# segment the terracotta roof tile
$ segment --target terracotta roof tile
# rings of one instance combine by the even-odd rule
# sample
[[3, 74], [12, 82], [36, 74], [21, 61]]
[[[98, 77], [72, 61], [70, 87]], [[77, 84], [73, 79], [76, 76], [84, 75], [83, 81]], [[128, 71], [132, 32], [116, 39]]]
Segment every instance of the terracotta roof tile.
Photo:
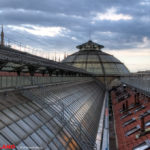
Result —
[[[136, 139], [136, 135], [140, 133], [141, 131], [139, 130], [128, 136], [126, 136], [126, 133], [138, 125], [141, 127], [141, 123], [140, 116], [141, 115], [147, 111], [150, 110], [150, 102], [148, 102], [148, 98], [143, 98], [145, 97], [140, 95], [140, 105], [136, 106], [137, 107], [132, 108], [125, 112], [123, 113], [119, 111], [123, 108], [123, 104], [127, 105], [126, 104], [126, 101], [128, 101], [128, 108], [135, 103], [134, 96], [135, 92], [133, 91], [128, 87], [126, 90], [131, 96], [120, 102], [117, 101], [117, 99], [116, 92], [114, 91], [111, 92], [112, 106], [114, 115], [116, 132], [118, 145], [118, 149], [121, 150], [131, 150], [143, 142], [148, 139], [150, 139], [150, 134], [145, 134], [147, 135], [142, 136], [138, 139]], [[135, 118], [135, 121], [125, 126], [123, 126], [124, 123], [133, 118]], [[144, 117], [145, 124], [148, 121], [150, 121], [150, 114]], [[119, 117], [121, 117], [129, 112], [130, 110], [131, 114], [122, 119]], [[142, 104], [145, 108], [141, 108], [140, 110], [135, 113], [134, 111], [139, 108], [141, 107]], [[146, 128], [148, 128], [147, 126]]]

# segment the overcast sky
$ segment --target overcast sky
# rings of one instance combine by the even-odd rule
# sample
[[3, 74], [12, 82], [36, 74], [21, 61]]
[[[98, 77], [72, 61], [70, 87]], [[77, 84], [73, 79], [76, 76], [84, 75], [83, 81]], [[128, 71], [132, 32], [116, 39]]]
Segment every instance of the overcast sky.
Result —
[[146, 70], [150, 69], [150, 0], [132, 0], [128, 1], [124, 0], [0, 0], [0, 20], [1, 24], [4, 24], [5, 37], [6, 39], [18, 41], [24, 44], [37, 49], [42, 49], [45, 51], [54, 51], [62, 53], [66, 51], [69, 55], [70, 54], [77, 51], [76, 46], [91, 39], [96, 42], [105, 46], [104, 51], [112, 54], [126, 64], [130, 71]]

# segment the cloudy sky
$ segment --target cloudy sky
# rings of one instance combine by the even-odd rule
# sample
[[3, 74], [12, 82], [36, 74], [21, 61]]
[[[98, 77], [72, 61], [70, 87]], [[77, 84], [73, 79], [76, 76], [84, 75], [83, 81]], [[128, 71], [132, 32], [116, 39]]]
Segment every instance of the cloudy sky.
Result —
[[130, 71], [150, 70], [150, 0], [132, 0], [128, 1], [124, 0], [0, 0], [0, 20], [1, 24], [4, 24], [5, 38], [7, 42], [12, 40], [21, 42], [24, 45], [28, 45], [28, 47], [32, 47], [41, 51], [43, 50], [43, 56], [45, 51], [49, 52], [48, 53], [56, 51], [57, 54], [66, 52], [70, 54], [77, 51], [76, 46], [91, 39], [95, 42], [97, 42], [105, 46], [104, 51], [114, 55], [127, 65]]

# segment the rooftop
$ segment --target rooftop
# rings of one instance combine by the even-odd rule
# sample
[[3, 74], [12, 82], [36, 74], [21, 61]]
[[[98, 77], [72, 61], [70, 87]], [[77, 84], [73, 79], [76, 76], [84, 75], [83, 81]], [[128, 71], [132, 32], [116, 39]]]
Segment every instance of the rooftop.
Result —
[[[127, 87], [124, 91], [124, 87], [118, 87], [118, 88], [112, 91], [111, 94], [112, 105], [114, 117], [116, 136], [118, 148], [120, 150], [143, 150], [147, 149], [143, 147], [147, 147], [150, 148], [150, 145], [148, 144], [147, 143], [150, 138], [149, 130], [150, 128], [150, 98], [144, 95], [144, 93], [138, 93], [131, 87]], [[142, 115], [144, 118], [144, 123], [142, 123]]]

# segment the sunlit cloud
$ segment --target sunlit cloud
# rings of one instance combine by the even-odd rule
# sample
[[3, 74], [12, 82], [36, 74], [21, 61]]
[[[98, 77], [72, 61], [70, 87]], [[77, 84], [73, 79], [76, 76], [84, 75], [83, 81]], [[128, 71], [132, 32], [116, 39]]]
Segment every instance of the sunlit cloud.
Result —
[[117, 9], [113, 8], [109, 9], [106, 9], [108, 10], [104, 13], [97, 13], [95, 17], [93, 19], [94, 21], [101, 20], [108, 20], [112, 21], [127, 20], [131, 20], [132, 18], [132, 16], [119, 13], [117, 13]]
[[13, 29], [11, 30], [16, 30], [25, 31], [31, 34], [39, 36], [45, 36], [52, 37], [59, 36], [63, 36], [65, 32], [69, 32], [69, 30], [63, 27], [46, 27], [31, 25], [25, 25], [19, 26], [9, 25], [6, 27]]
[[150, 3], [150, 0], [142, 0], [144, 1], [140, 2], [140, 5], [148, 5], [149, 7]]
[[113, 55], [121, 61], [128, 67], [131, 72], [141, 71], [146, 70], [150, 70], [150, 49], [146, 48], [142, 48], [144, 49], [130, 49], [118, 51], [114, 50], [105, 50], [109, 53]]
[[143, 43], [138, 43], [137, 46], [137, 48], [143, 48], [150, 47], [150, 39], [147, 37], [143, 37], [142, 42]]

